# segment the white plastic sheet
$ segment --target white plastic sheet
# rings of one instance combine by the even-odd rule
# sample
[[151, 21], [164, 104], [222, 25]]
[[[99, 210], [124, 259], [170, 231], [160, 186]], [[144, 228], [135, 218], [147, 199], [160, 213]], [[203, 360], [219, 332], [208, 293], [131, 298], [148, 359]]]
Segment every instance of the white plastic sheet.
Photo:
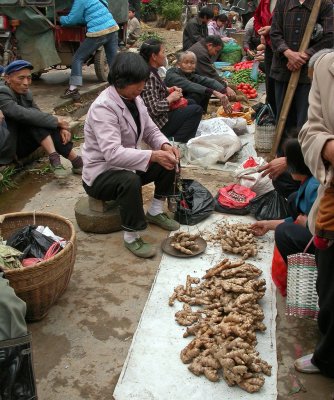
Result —
[[[198, 377], [193, 375], [181, 361], [179, 356], [180, 352], [192, 338], [182, 338], [185, 328], [178, 325], [174, 320], [174, 313], [182, 308], [182, 304], [176, 302], [173, 308], [168, 306], [168, 300], [175, 286], [185, 283], [187, 274], [193, 276], [202, 277], [207, 269], [215, 265], [223, 257], [220, 248], [209, 244], [205, 253], [193, 258], [177, 258], [167, 255], [163, 255], [157, 274], [132, 343], [129, 352], [114, 393], [115, 400], [175, 400], [179, 399], [196, 400], [208, 399], [213, 400], [273, 400], [277, 398], [277, 367], [276, 344], [276, 306], [275, 289], [270, 278], [270, 267], [273, 248], [273, 235], [266, 235], [264, 249], [260, 250], [259, 258], [253, 262], [252, 258], [247, 260], [263, 270], [263, 276], [267, 282], [267, 291], [261, 302], [265, 315], [266, 332], [257, 334], [258, 343], [257, 348], [261, 357], [273, 366], [271, 377], [265, 376], [265, 383], [260, 392], [250, 394], [237, 387], [229, 387], [224, 380], [215, 383], [208, 381], [204, 376]], [[253, 221], [252, 217], [238, 217], [214, 214], [197, 226], [202, 230], [214, 232], [214, 227], [223, 221], [228, 221], [232, 223]], [[197, 227], [192, 227], [190, 231], [197, 232]], [[181, 230], [186, 230], [187, 226], [183, 226]]]

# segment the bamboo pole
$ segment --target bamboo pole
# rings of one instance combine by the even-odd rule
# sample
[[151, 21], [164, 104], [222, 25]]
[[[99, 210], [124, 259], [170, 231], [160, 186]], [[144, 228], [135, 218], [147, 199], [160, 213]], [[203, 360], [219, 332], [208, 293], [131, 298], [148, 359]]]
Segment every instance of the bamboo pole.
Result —
[[[274, 159], [276, 155], [278, 147], [282, 137], [288, 115], [291, 105], [298, 83], [300, 75], [301, 67], [299, 70], [292, 72], [290, 78], [287, 90], [284, 99], [278, 122], [276, 128], [273, 146], [270, 155], [270, 160]], [[301, 43], [299, 48], [299, 52], [304, 52], [307, 50], [313, 30], [317, 20], [322, 0], [315, 0], [315, 2], [309, 18], [307, 26]]]

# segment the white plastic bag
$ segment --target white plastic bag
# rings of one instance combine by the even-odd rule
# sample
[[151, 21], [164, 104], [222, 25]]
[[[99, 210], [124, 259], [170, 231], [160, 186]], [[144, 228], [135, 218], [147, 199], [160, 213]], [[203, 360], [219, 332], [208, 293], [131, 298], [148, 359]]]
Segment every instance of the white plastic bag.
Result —
[[[268, 192], [274, 190], [272, 181], [267, 174], [264, 178], [262, 175], [262, 172], [258, 173], [258, 168], [268, 163], [261, 157], [250, 157], [246, 160], [235, 170], [234, 175], [237, 179], [239, 184], [247, 187], [253, 190], [258, 196]], [[253, 167], [245, 167], [245, 164], [251, 160], [253, 160], [256, 165]]]
[[231, 128], [232, 128], [235, 133], [239, 136], [240, 135], [248, 134], [249, 133], [247, 125], [247, 121], [243, 118], [242, 117], [232, 118], [221, 117], [224, 122]]
[[225, 123], [221, 117], [208, 120], [201, 121], [197, 130], [196, 137], [188, 141], [187, 146], [188, 150], [187, 161], [192, 164], [199, 165], [206, 167], [212, 166], [218, 162], [225, 162], [236, 152], [240, 150], [241, 146], [241, 141], [230, 127]]

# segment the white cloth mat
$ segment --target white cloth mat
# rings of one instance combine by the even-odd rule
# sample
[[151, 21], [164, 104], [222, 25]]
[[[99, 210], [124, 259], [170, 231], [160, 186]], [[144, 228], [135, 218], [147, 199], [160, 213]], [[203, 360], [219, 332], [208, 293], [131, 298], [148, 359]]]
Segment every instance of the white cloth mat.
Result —
[[[260, 357], [272, 365], [272, 377], [265, 376], [265, 384], [259, 392], [250, 394], [235, 386], [230, 388], [223, 379], [214, 383], [207, 380], [204, 376], [198, 377], [192, 374], [180, 359], [180, 352], [194, 337], [182, 338], [185, 328], [177, 324], [174, 319], [175, 312], [182, 308], [183, 304], [176, 302], [173, 307], [168, 306], [168, 300], [175, 287], [180, 284], [185, 284], [187, 274], [198, 277], [202, 277], [207, 269], [213, 266], [224, 257], [219, 246], [209, 243], [205, 252], [199, 256], [191, 258], [177, 258], [164, 254], [161, 261], [158, 271], [131, 345], [129, 352], [114, 393], [115, 400], [199, 400], [207, 399], [216, 400], [251, 400], [271, 400], [277, 398], [277, 366], [276, 343], [276, 307], [275, 288], [271, 279], [271, 262], [273, 247], [273, 235], [267, 235], [260, 241], [264, 248], [259, 251], [259, 256], [255, 261], [250, 257], [249, 262], [262, 269], [263, 273], [261, 277], [265, 278], [267, 283], [267, 290], [261, 304], [264, 310], [267, 329], [264, 333], [257, 333], [257, 349], [260, 353]], [[197, 226], [203, 232], [215, 232], [215, 226], [223, 221], [232, 223], [243, 222], [254, 222], [253, 218], [245, 216], [239, 217], [215, 213]], [[191, 232], [197, 232], [197, 227], [190, 227]], [[182, 226], [181, 230], [187, 230], [187, 226]], [[225, 255], [232, 259], [236, 257]]]

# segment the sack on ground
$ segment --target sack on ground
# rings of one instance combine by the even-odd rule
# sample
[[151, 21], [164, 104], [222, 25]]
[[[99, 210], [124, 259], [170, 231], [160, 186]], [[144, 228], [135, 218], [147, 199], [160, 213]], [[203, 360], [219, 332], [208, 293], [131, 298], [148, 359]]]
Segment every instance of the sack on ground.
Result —
[[223, 118], [213, 118], [213, 119], [201, 121], [197, 130], [196, 137], [188, 141], [187, 145], [188, 151], [188, 157], [187, 162], [205, 167], [211, 166], [219, 162], [225, 162], [241, 148], [241, 141], [231, 128], [223, 121]]
[[242, 208], [233, 208], [224, 206], [220, 204], [218, 200], [219, 196], [219, 193], [216, 193], [218, 194], [214, 197], [215, 205], [215, 211], [222, 213], [237, 215], [245, 215], [249, 214], [249, 206], [246, 206]]
[[[221, 207], [226, 209], [230, 209], [230, 213], [235, 213], [240, 215], [240, 212], [235, 212], [235, 210], [242, 210], [246, 211], [246, 207], [248, 206], [250, 202], [256, 195], [256, 193], [246, 187], [236, 184], [231, 184], [219, 189], [218, 192], [217, 199], [218, 203]], [[244, 214], [248, 213], [248, 208], [246, 213]]]
[[288, 204], [285, 198], [281, 195], [275, 190], [272, 190], [271, 192], [255, 197], [250, 203], [250, 213], [258, 220], [275, 220], [287, 218], [289, 215], [288, 208]]
[[222, 121], [224, 121], [239, 137], [239, 135], [243, 135], [249, 133], [247, 127], [247, 123], [245, 119], [241, 117], [232, 118], [222, 117], [221, 116]]
[[267, 162], [261, 157], [250, 157], [245, 161], [235, 170], [234, 175], [237, 180], [239, 184], [250, 188], [259, 196], [274, 190], [271, 180], [267, 174], [264, 178], [262, 175], [262, 172], [257, 172], [259, 167], [264, 166]]
[[226, 43], [225, 43], [220, 55], [220, 60], [234, 64], [238, 62], [242, 59], [242, 50], [240, 45], [234, 41], [230, 41]]
[[202, 185], [198, 182], [194, 180], [188, 179], [183, 179], [182, 184], [182, 192], [179, 199], [177, 206], [177, 210], [174, 216], [175, 219], [182, 224], [189, 225], [194, 225], [210, 216], [214, 209], [214, 201], [213, 197], [209, 191]]

